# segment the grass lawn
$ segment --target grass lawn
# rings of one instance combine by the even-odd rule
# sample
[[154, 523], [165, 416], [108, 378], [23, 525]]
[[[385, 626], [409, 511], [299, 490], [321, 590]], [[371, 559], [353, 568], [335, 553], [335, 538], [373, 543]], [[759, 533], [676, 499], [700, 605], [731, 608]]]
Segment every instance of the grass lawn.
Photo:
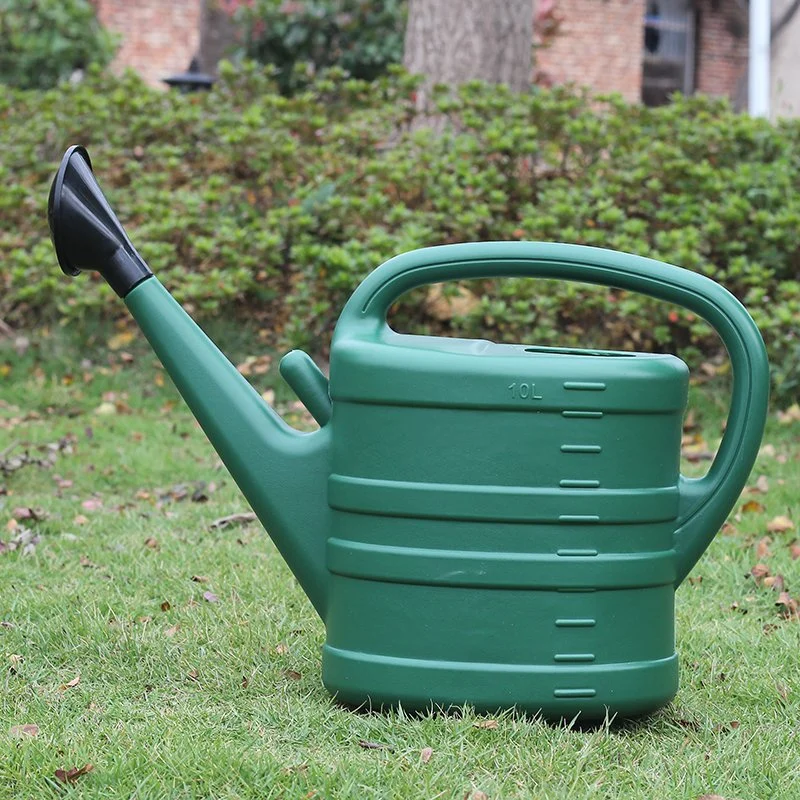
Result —
[[[94, 333], [90, 345], [39, 335], [15, 349], [13, 340], [0, 347], [0, 498], [0, 658], [0, 798], [166, 798], [640, 798], [800, 799], [800, 625], [789, 604], [800, 595], [800, 561], [787, 520], [800, 524], [800, 421], [772, 413], [750, 489], [677, 596], [677, 637], [682, 671], [681, 688], [673, 705], [647, 720], [582, 730], [513, 716], [367, 714], [335, 706], [321, 684], [319, 659], [325, 630], [263, 530], [256, 523], [214, 530], [209, 523], [248, 507], [142, 342], [119, 330]], [[687, 454], [713, 449], [719, 438], [727, 397], [721, 386], [693, 388], [693, 429], [687, 432]], [[236, 361], [259, 349], [243, 335], [230, 345]], [[287, 391], [275, 385], [278, 402], [299, 419]], [[252, 378], [262, 391], [277, 381], [271, 371]], [[53, 465], [24, 464], [7, 472], [24, 453]], [[685, 471], [698, 475], [709, 463], [695, 460]], [[87, 774], [64, 774], [90, 765]]]

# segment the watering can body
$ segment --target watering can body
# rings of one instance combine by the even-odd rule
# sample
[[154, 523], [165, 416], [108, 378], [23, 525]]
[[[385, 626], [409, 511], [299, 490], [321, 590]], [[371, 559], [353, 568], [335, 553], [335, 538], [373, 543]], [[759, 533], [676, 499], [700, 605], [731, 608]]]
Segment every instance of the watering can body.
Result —
[[641, 714], [665, 704], [678, 688], [674, 634], [674, 595], [678, 572], [673, 538], [679, 513], [679, 456], [689, 371], [677, 357], [540, 348], [385, 333], [378, 342], [349, 337], [345, 329], [335, 341], [331, 356], [332, 446], [327, 498], [332, 514], [326, 551], [330, 580], [322, 679], [337, 697], [353, 704], [401, 702], [405, 708], [470, 703], [487, 710], [515, 706], [552, 715]]
[[[51, 200], [52, 235], [64, 271], [99, 268], [125, 302], [326, 624], [322, 680], [338, 700], [355, 706], [401, 705], [408, 709], [470, 705], [484, 711], [513, 707], [554, 718], [644, 715], [666, 704], [679, 687], [674, 616], [674, 593], [734, 506], [757, 454], [767, 409], [768, 371], [763, 342], [748, 313], [726, 290], [702, 276], [648, 259], [596, 248], [527, 242], [450, 245], [403, 254], [378, 268], [355, 291], [336, 326], [331, 349], [330, 386], [304, 353], [292, 352], [280, 369], [322, 426], [308, 435], [291, 430], [262, 400], [152, 276], [127, 239], [100, 263], [79, 261], [84, 234], [74, 249], [69, 232], [87, 218], [59, 207], [58, 175]], [[717, 456], [705, 478], [687, 480], [679, 472], [682, 421], [687, 402], [688, 368], [675, 356], [541, 347], [399, 334], [386, 325], [386, 312], [397, 297], [418, 285], [455, 279], [502, 276], [558, 278], [619, 287], [683, 305], [709, 321], [723, 339], [734, 367], [733, 395], [727, 428]], [[90, 182], [82, 161], [70, 172], [68, 152], [59, 174], [63, 183]]]
[[[322, 677], [335, 696], [354, 704], [400, 702], [407, 708], [468, 703], [485, 710], [514, 706], [554, 717], [638, 716], [664, 706], [679, 688], [674, 619], [674, 592], [733, 507], [755, 457], [762, 432], [768, 381], [762, 341], [747, 313], [724, 289], [701, 276], [650, 260], [599, 249], [544, 243], [485, 243], [431, 248], [399, 256], [376, 270], [353, 295], [336, 326], [331, 353], [332, 445], [327, 497], [332, 513], [326, 555], [331, 578]], [[416, 286], [444, 279], [515, 275], [581, 280], [638, 291], [692, 308], [719, 329], [733, 358], [736, 383], [727, 439], [710, 473], [700, 481], [680, 477], [679, 462], [689, 371], [675, 356], [541, 347], [397, 334], [385, 324], [386, 311], [397, 296]]]

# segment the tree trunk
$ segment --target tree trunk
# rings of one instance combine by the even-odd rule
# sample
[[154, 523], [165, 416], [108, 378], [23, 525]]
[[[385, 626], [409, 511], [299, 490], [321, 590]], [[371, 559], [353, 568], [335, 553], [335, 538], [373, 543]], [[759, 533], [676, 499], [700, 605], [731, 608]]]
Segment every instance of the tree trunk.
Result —
[[419, 109], [425, 109], [429, 90], [433, 84], [440, 83], [456, 86], [472, 79], [505, 84], [515, 91], [525, 91], [531, 84], [534, 0], [410, 0], [405, 42], [404, 66], [412, 73], [425, 75], [425, 80], [418, 94]]
[[236, 45], [236, 29], [230, 17], [217, 3], [210, 0], [203, 0], [202, 5], [199, 56], [199, 65], [202, 72], [216, 74], [219, 61], [229, 56]]

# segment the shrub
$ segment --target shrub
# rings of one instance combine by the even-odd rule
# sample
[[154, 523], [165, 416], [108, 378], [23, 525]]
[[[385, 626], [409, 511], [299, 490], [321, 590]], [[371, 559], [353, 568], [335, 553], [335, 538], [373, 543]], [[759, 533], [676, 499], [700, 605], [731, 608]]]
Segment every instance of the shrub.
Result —
[[[777, 391], [787, 397], [800, 394], [800, 122], [775, 125], [734, 113], [724, 102], [695, 96], [658, 109], [627, 105], [615, 97], [592, 102], [566, 89], [540, 90], [518, 97], [498, 87], [470, 84], [440, 102], [450, 124], [442, 136], [412, 129], [414, 80], [398, 73], [367, 84], [333, 71], [291, 98], [280, 95], [261, 69], [252, 65], [226, 70], [212, 93], [187, 95], [149, 90], [134, 77], [91, 76], [85, 84], [44, 93], [12, 92], [0, 97], [0, 317], [19, 323], [57, 314], [67, 321], [98, 313], [122, 313], [102, 281], [88, 277], [70, 282], [59, 273], [47, 234], [45, 208], [49, 182], [65, 146], [78, 141], [89, 147], [101, 182], [138, 248], [170, 288], [200, 317], [234, 313], [254, 319], [271, 332], [271, 344], [324, 351], [340, 309], [357, 283], [382, 260], [412, 248], [449, 242], [497, 239], [559, 240], [613, 248], [668, 261], [711, 276], [740, 297], [758, 322], [769, 348]], [[400, 299], [394, 310], [394, 325], [423, 332], [484, 336], [495, 340], [676, 351], [694, 363], [717, 356], [721, 344], [706, 325], [688, 312], [641, 296], [579, 284], [511, 279], [470, 283], [449, 307], [446, 298], [421, 290]]]
[[77, 69], [93, 64], [106, 65], [114, 55], [115, 39], [100, 26], [90, 0], [0, 0], [0, 82], [21, 88], [48, 88], [67, 78]]
[[385, 73], [388, 66], [402, 61], [406, 11], [406, 0], [306, 0], [285, 2], [281, 0], [254, 0], [250, 2], [228, 0], [226, 5], [241, 33], [244, 55], [261, 63], [274, 66], [281, 91], [290, 94], [308, 85], [314, 74], [327, 67], [339, 66], [358, 79], [372, 80]]

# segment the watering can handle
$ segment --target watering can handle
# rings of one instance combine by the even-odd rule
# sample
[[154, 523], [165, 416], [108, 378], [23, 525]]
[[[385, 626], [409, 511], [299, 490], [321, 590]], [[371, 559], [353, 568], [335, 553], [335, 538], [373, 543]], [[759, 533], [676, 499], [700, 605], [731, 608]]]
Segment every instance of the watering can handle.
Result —
[[392, 303], [404, 293], [421, 285], [451, 280], [502, 277], [532, 277], [565, 279], [620, 288], [684, 306], [706, 320], [721, 336], [732, 363], [733, 387], [727, 427], [717, 454], [707, 474], [698, 480], [680, 476], [680, 503], [675, 542], [678, 584], [684, 579], [722, 525], [745, 484], [757, 456], [768, 409], [769, 369], [766, 352], [758, 327], [738, 300], [719, 284], [699, 274], [655, 260], [605, 249], [566, 244], [527, 242], [490, 242], [439, 246], [413, 251], [393, 258], [371, 273], [350, 297], [337, 324], [335, 338], [373, 338], [389, 332], [385, 317]]

